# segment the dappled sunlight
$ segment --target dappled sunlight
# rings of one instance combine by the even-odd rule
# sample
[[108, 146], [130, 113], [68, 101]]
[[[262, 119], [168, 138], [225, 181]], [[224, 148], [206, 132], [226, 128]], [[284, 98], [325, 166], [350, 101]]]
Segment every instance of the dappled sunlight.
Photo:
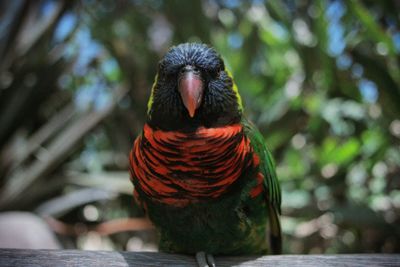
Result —
[[[44, 1], [4, 1], [1, 27], [0, 51], [0, 211], [21, 210], [37, 214], [45, 218], [65, 248], [108, 250], [155, 251], [157, 239], [154, 229], [142, 220], [144, 213], [132, 200], [133, 187], [129, 180], [129, 153], [135, 137], [140, 133], [146, 117], [147, 103], [160, 59], [171, 46], [184, 42], [202, 42], [212, 45], [223, 57], [227, 67], [232, 73], [242, 97], [245, 113], [260, 129], [275, 159], [282, 192], [283, 253], [299, 254], [323, 253], [400, 252], [400, 196], [400, 41], [399, 4], [395, 1], [214, 1]], [[108, 222], [107, 233], [101, 233], [101, 225]], [[125, 218], [140, 219], [121, 223]]]

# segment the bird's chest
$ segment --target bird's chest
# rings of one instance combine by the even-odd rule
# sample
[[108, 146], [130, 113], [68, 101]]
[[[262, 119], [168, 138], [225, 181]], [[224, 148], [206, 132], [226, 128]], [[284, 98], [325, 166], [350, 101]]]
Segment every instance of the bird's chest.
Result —
[[235, 184], [251, 166], [253, 153], [248, 139], [244, 134], [241, 125], [236, 125], [217, 128], [200, 128], [195, 131], [187, 133], [179, 132], [168, 132], [152, 129], [146, 124], [142, 137], [136, 141], [131, 155], [132, 177], [139, 194], [150, 200], [177, 206], [184, 206], [190, 203], [219, 197]]

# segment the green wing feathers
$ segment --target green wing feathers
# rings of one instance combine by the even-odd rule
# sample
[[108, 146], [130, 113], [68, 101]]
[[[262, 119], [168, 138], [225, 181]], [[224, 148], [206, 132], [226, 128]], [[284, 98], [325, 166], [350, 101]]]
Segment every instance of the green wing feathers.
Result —
[[278, 181], [275, 168], [275, 164], [271, 154], [265, 144], [263, 136], [255, 126], [250, 122], [244, 119], [242, 122], [246, 133], [250, 141], [255, 153], [260, 157], [260, 170], [264, 176], [264, 184], [267, 195], [267, 203], [269, 216], [270, 238], [270, 242], [271, 252], [274, 254], [280, 254], [282, 245], [281, 230], [279, 216], [281, 212], [280, 205], [281, 207], [281, 190]]

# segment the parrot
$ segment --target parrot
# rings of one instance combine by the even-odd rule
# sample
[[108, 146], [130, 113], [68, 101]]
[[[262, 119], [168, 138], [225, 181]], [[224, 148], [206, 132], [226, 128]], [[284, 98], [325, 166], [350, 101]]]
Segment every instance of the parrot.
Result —
[[169, 49], [159, 62], [157, 72], [148, 103], [147, 118], [140, 135], [135, 139], [129, 156], [130, 178], [134, 188], [133, 194], [136, 201], [154, 225], [159, 235], [159, 250], [163, 252], [195, 255], [199, 266], [215, 266], [213, 255], [249, 255], [280, 254], [282, 245], [280, 218], [281, 210], [281, 191], [276, 172], [273, 158], [266, 146], [263, 135], [243, 114], [243, 105], [237, 86], [219, 53], [211, 46], [201, 43], [182, 43]]

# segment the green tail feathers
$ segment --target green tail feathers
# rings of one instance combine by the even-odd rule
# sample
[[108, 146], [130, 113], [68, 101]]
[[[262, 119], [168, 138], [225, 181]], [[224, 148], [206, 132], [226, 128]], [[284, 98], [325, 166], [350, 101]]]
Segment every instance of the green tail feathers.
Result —
[[280, 223], [279, 216], [276, 209], [271, 205], [268, 205], [269, 213], [269, 227], [270, 233], [269, 231], [270, 237], [270, 249], [272, 254], [281, 254], [282, 252], [282, 244], [281, 227]]

